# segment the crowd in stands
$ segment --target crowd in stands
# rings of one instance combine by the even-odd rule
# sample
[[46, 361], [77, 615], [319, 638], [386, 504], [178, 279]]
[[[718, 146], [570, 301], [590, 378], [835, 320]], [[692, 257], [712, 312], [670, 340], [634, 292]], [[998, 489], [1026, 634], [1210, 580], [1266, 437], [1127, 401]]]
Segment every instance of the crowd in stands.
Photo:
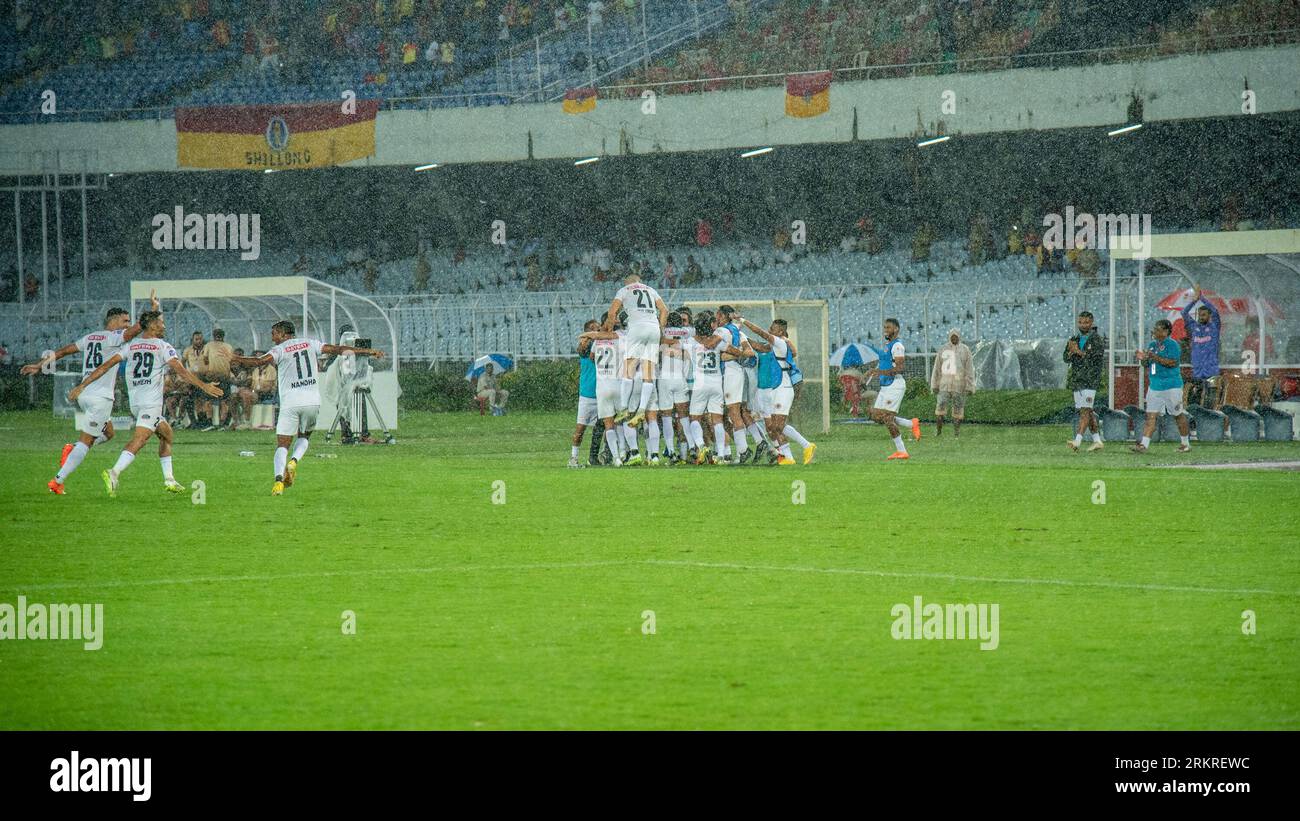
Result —
[[627, 96], [639, 95], [641, 84], [667, 83], [660, 90], [671, 93], [717, 90], [740, 84], [719, 78], [827, 69], [873, 68], [871, 75], [846, 74], [846, 79], [890, 76], [877, 67], [898, 65], [900, 74], [949, 72], [963, 68], [1004, 68], [1030, 63], [1016, 56], [1154, 44], [1157, 55], [1277, 43], [1279, 31], [1293, 42], [1300, 23], [1300, 5], [1288, 0], [1239, 0], [1213, 3], [1160, 1], [1133, 5], [1076, 2], [1072, 0], [899, 0], [864, 3], [853, 0], [784, 0], [770, 15], [738, 15], [734, 27], [678, 51], [622, 81]]
[[[599, 33], [615, 21], [639, 38], [640, 0], [220, 0], [15, 0], [0, 18], [0, 111], [19, 114], [33, 109], [42, 83], [79, 91], [64, 110], [303, 100], [337, 96], [336, 80], [360, 84], [367, 96], [467, 95], [469, 104], [503, 102], [518, 80], [513, 60], [502, 62], [511, 80], [488, 76], [495, 56], [539, 34], [548, 42], [579, 31], [575, 46], [555, 49], [544, 62], [548, 79], [579, 82], [587, 76], [566, 61], [594, 62], [599, 54], [586, 54], [586, 27]], [[1300, 26], [1300, 5], [1290, 0], [1164, 0], [1132, 7], [1074, 0], [783, 0], [774, 7], [749, 0], [725, 0], [731, 12], [724, 25], [646, 65], [607, 66], [600, 82], [619, 82], [631, 96], [645, 83], [676, 83], [661, 90], [684, 92], [729, 87], [722, 77], [781, 73], [800, 70], [908, 65], [907, 72], [1007, 66], [985, 58], [1155, 43], [1155, 54], [1265, 44], [1292, 37]], [[644, 0], [661, 28], [686, 23], [695, 10], [687, 4]], [[468, 85], [460, 80], [479, 70], [486, 75]], [[248, 79], [273, 88], [250, 93]], [[636, 71], [618, 80], [620, 68]]]

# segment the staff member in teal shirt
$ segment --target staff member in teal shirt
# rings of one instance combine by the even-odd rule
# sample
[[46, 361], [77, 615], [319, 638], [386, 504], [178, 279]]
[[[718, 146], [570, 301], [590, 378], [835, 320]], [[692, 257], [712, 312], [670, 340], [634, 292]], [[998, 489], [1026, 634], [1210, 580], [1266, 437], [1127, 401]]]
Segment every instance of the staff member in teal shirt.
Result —
[[1144, 433], [1139, 444], [1132, 446], [1135, 453], [1146, 453], [1154, 432], [1160, 415], [1166, 413], [1176, 417], [1181, 441], [1177, 451], [1183, 453], [1190, 451], [1188, 419], [1183, 406], [1183, 382], [1179, 362], [1181, 351], [1179, 344], [1171, 338], [1172, 325], [1166, 318], [1156, 321], [1152, 334], [1153, 338], [1145, 350], [1136, 352], [1137, 359], [1147, 367], [1149, 382], [1146, 398], [1146, 416]]
[[[571, 443], [571, 456], [567, 466], [571, 468], [580, 468], [584, 466], [579, 460], [578, 456], [586, 427], [598, 425], [596, 395], [596, 369], [591, 353], [592, 339], [580, 339], [577, 350], [580, 364], [579, 391], [579, 399], [575, 431]], [[593, 465], [597, 464], [602, 435], [599, 430], [593, 435], [589, 463]], [[599, 330], [599, 323], [595, 318], [584, 323], [584, 332]]]

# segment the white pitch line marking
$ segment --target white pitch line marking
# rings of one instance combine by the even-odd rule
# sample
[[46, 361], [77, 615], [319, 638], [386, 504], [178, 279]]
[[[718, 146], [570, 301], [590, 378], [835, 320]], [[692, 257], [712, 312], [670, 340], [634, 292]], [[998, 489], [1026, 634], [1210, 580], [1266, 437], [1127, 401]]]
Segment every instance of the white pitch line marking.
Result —
[[18, 593], [75, 588], [121, 588], [202, 584], [215, 584], [372, 576], [475, 572], [584, 569], [603, 567], [673, 567], [779, 573], [805, 573], [903, 579], [925, 579], [960, 582], [1114, 589], [1156, 592], [1199, 593], [1222, 595], [1263, 595], [1300, 598], [1300, 591], [1241, 588], [1221, 588], [1145, 583], [1024, 578], [987, 577], [917, 571], [887, 571], [857, 568], [831, 568], [804, 566], [781, 566], [715, 562], [646, 559], [582, 562], [491, 565], [462, 565], [416, 568], [387, 568], [258, 575], [195, 577], [191, 578], [94, 581], [74, 581], [44, 584], [21, 585], [8, 588]]
[[642, 564], [655, 565], [726, 569], [762, 572], [786, 572], [873, 576], [871, 577], [908, 579], [915, 578], [962, 582], [1079, 587], [1093, 587], [1165, 592], [1186, 592], [1193, 593], [1269, 595], [1300, 598], [1300, 591], [1281, 591], [1261, 589], [1238, 589], [1121, 582], [967, 576], [954, 574], [907, 571], [885, 571], [850, 568], [826, 568], [802, 566], [771, 566], [728, 563], [694, 562], [666, 560], [642, 560]]

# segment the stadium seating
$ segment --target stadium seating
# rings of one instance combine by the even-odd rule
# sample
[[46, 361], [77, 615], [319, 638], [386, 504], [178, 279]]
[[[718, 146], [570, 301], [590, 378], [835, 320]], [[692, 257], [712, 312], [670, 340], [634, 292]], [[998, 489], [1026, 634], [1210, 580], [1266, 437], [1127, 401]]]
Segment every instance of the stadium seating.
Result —
[[[25, 23], [0, 26], [0, 116], [9, 122], [34, 119], [42, 90], [58, 89], [60, 118], [97, 119], [169, 116], [174, 105], [249, 104], [337, 99], [340, 87], [385, 100], [392, 107], [427, 108], [559, 99], [567, 88], [588, 84], [593, 76], [603, 86], [621, 82], [628, 96], [639, 94], [638, 84], [678, 81], [661, 92], [725, 89], [727, 82], [687, 82], [709, 77], [768, 74], [766, 82], [780, 82], [781, 73], [819, 68], [866, 69], [847, 78], [1038, 65], [1020, 55], [1127, 45], [1125, 27], [1113, 25], [1105, 9], [1078, 5], [1070, 25], [1063, 25], [1053, 0], [955, 3], [951, 20], [940, 19], [942, 5], [890, 0], [869, 4], [840, 0], [813, 3], [790, 0], [647, 0], [629, 15], [609, 4], [589, 39], [585, 17], [559, 26], [548, 2], [470, 4], [463, 20], [439, 19], [444, 7], [415, 0], [408, 15], [389, 2], [379, 18], [356, 3], [353, 17], [320, 0], [306, 0], [296, 15], [265, 19], [255, 3], [153, 3], [123, 0], [112, 13], [85, 13], [71, 0], [51, 0], [18, 14]], [[1184, 12], [1174, 3], [1153, 20], [1148, 42], [1158, 42], [1158, 54], [1295, 40], [1300, 14], [1296, 5], [1220, 0]], [[424, 51], [438, 31], [457, 44], [452, 64], [426, 61]], [[517, 19], [500, 40], [497, 15], [525, 5], [535, 14], [526, 26]], [[259, 69], [262, 33], [276, 36], [268, 69]], [[418, 59], [405, 65], [400, 46], [414, 43]], [[380, 42], [390, 57], [380, 64]]]

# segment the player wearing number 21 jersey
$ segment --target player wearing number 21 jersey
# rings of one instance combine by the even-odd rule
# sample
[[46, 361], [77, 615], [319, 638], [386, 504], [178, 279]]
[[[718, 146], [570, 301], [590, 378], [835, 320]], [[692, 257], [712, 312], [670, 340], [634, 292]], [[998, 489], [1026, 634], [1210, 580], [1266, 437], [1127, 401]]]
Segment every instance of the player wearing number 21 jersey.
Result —
[[[293, 323], [283, 320], [274, 324], [271, 330], [272, 348], [261, 357], [232, 357], [231, 364], [252, 368], [273, 364], [277, 366], [280, 411], [276, 426], [277, 444], [273, 459], [275, 478], [271, 495], [278, 496], [294, 482], [298, 463], [308, 450], [309, 438], [316, 425], [320, 402], [318, 357], [322, 354], [331, 355], [349, 354], [383, 358], [384, 352], [372, 349], [326, 344], [314, 339], [296, 337]], [[291, 458], [288, 450], [291, 443], [295, 446]]]
[[111, 469], [104, 471], [102, 476], [109, 495], [115, 498], [119, 485], [119, 478], [151, 436], [157, 434], [159, 441], [159, 454], [166, 490], [177, 494], [185, 489], [174, 478], [172, 464], [172, 428], [162, 417], [165, 375], [169, 369], [216, 399], [222, 393], [214, 383], [205, 383], [183, 366], [173, 347], [162, 338], [165, 331], [164, 318], [158, 310], [143, 312], [139, 320], [141, 335], [94, 369], [68, 396], [73, 401], [121, 363], [125, 363], [129, 402], [135, 425], [132, 437]]
[[[76, 443], [64, 446], [60, 469], [46, 487], [53, 493], [64, 496], [64, 482], [79, 465], [93, 446], [108, 441], [114, 434], [111, 415], [115, 395], [116, 371], [107, 371], [79, 395], [78, 404], [81, 413], [80, 434]], [[106, 313], [104, 330], [93, 332], [47, 355], [39, 362], [28, 364], [21, 369], [22, 375], [32, 375], [43, 371], [50, 372], [58, 359], [75, 354], [80, 355], [82, 380], [118, 352], [123, 345], [140, 334], [139, 324], [130, 324], [129, 313], [122, 308], [112, 308]], [[159, 310], [158, 300], [151, 294], [151, 310]]]
[[[654, 392], [655, 367], [658, 360], [662, 328], [666, 325], [668, 311], [663, 300], [655, 290], [641, 282], [639, 276], [634, 274], [626, 277], [624, 287], [620, 289], [611, 303], [604, 326], [607, 331], [612, 331], [620, 312], [626, 311], [627, 317], [625, 349], [621, 375], [616, 422], [627, 421], [631, 427], [636, 427], [643, 421]], [[639, 368], [642, 377], [639, 399], [633, 399], [634, 377]]]

